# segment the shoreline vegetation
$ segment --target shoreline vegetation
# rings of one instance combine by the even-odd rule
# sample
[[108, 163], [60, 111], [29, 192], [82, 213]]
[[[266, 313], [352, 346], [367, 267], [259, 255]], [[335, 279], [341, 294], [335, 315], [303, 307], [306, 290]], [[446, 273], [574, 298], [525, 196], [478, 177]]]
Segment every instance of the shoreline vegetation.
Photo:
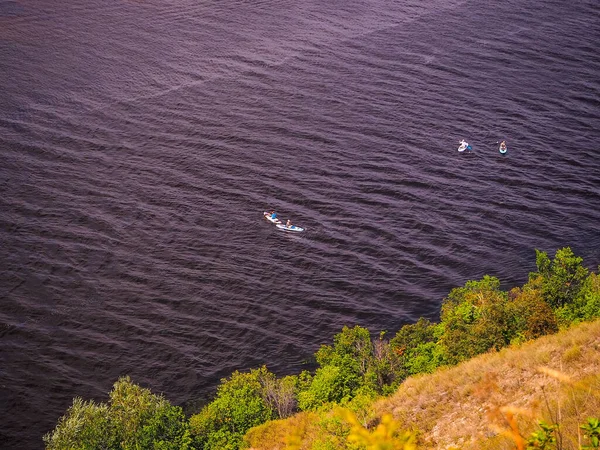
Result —
[[444, 300], [438, 324], [423, 318], [413, 324], [405, 325], [392, 336], [383, 331], [375, 337], [363, 326], [345, 327], [334, 337], [332, 345], [323, 345], [316, 353], [317, 370], [279, 378], [264, 366], [222, 379], [214, 398], [195, 414], [186, 417], [181, 408], [124, 377], [116, 381], [106, 404], [76, 398], [56, 427], [43, 438], [47, 449], [197, 449], [201, 450], [270, 449], [304, 450], [369, 449], [585, 449], [600, 448], [600, 274], [583, 267], [583, 260], [567, 247], [557, 250], [554, 259], [536, 249], [536, 271], [529, 274], [527, 284], [502, 292], [499, 279], [488, 275], [452, 290]]

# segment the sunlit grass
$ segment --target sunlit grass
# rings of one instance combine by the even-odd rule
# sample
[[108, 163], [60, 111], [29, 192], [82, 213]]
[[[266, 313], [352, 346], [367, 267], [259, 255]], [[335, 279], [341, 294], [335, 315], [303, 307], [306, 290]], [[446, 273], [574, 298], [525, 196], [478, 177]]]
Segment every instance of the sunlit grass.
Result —
[[504, 432], [511, 429], [511, 419], [517, 424], [520, 436], [527, 436], [536, 430], [537, 419], [561, 422], [564, 442], [571, 442], [578, 434], [577, 427], [587, 415], [598, 415], [600, 404], [598, 397], [600, 378], [600, 321], [584, 324], [569, 330], [493, 354], [486, 354], [449, 369], [425, 376], [408, 379], [393, 396], [377, 403], [374, 408], [380, 413], [390, 410], [406, 429], [417, 428], [421, 431], [420, 443], [428, 448], [444, 448], [454, 445], [463, 449], [506, 448], [514, 449], [516, 444], [512, 434]]

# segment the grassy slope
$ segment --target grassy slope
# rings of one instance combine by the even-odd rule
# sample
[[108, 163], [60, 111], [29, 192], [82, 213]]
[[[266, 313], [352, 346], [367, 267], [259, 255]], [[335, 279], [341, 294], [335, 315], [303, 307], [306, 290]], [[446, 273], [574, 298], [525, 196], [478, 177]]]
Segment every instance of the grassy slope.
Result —
[[[569, 440], [577, 439], [577, 426], [589, 415], [600, 415], [600, 321], [581, 325], [556, 335], [546, 336], [516, 348], [508, 348], [498, 353], [482, 355], [459, 365], [430, 375], [410, 378], [403, 383], [394, 395], [378, 402], [375, 406], [377, 413], [392, 412], [405, 429], [415, 428], [422, 432], [421, 439], [425, 448], [497, 449], [515, 448], [514, 441], [501, 431], [508, 429], [507, 418], [511, 410], [519, 409], [516, 420], [523, 435], [528, 436], [536, 429], [536, 419], [543, 418], [550, 422], [560, 416], [565, 447], [570, 448]], [[555, 370], [569, 378], [564, 378], [545, 369]]]
[[[549, 422], [558, 421], [561, 425], [559, 437], [563, 449], [578, 448], [578, 427], [588, 416], [600, 416], [600, 321], [578, 326], [556, 335], [547, 336], [515, 348], [509, 348], [497, 353], [485, 354], [451, 368], [407, 379], [393, 396], [377, 401], [373, 406], [376, 418], [391, 412], [404, 430], [419, 430], [419, 449], [515, 449], [514, 433], [510, 431], [508, 419], [513, 415], [521, 435], [528, 436], [537, 429], [537, 420], [543, 418]], [[272, 422], [263, 426], [261, 444], [252, 443], [256, 449], [274, 449], [285, 448], [283, 435], [291, 433], [299, 444], [296, 448], [310, 449], [315, 438], [324, 432], [314, 429], [314, 423], [305, 412], [286, 420]]]

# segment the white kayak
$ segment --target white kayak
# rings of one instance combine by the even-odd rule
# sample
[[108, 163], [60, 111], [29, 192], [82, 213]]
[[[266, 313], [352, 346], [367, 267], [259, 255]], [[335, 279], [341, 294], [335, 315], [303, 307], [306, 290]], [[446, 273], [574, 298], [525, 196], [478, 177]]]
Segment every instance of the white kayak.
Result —
[[280, 219], [276, 217], [272, 217], [272, 214], [268, 212], [263, 212], [265, 219], [275, 224], [281, 224], [281, 223]]
[[304, 228], [293, 225], [289, 226], [282, 224], [276, 224], [277, 228], [278, 228], [284, 231], [293, 232], [302, 232], [305, 230]]
[[502, 142], [499, 147], [499, 151], [502, 155], [503, 154], [507, 153], [507, 147], [505, 143], [503, 142]]

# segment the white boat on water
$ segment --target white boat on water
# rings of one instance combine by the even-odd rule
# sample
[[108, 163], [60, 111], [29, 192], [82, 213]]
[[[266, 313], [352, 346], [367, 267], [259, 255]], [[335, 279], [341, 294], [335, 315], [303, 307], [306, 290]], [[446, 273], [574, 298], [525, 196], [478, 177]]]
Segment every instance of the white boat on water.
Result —
[[272, 212], [265, 212], [263, 213], [266, 220], [270, 221], [272, 223], [277, 224], [281, 224], [281, 220], [279, 219], [274, 211], [270, 211]]
[[292, 225], [290, 219], [284, 224], [277, 216], [276, 211], [272, 211], [268, 212], [266, 210], [263, 214], [266, 220], [276, 225], [277, 228], [283, 231], [294, 232], [302, 232], [306, 229], [298, 226]]
[[470, 144], [463, 139], [459, 142], [458, 152], [463, 152], [466, 150], [472, 150], [472, 148]]
[[305, 230], [304, 228], [293, 225], [291, 225], [277, 224], [276, 227], [281, 230], [291, 232], [302, 232]]

